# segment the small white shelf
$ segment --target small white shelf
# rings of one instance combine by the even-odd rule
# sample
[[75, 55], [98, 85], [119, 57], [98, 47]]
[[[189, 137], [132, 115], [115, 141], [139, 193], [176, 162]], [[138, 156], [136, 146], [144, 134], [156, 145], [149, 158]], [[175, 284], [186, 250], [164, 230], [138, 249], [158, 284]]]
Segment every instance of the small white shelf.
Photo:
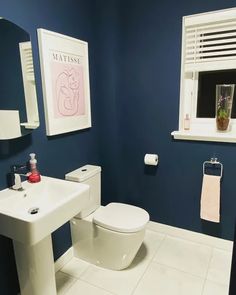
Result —
[[39, 127], [39, 122], [35, 122], [31, 123], [29, 122], [25, 122], [27, 123], [20, 123], [20, 126], [24, 126], [26, 129], [37, 129], [35, 128]]
[[175, 138], [173, 139], [182, 140], [189, 140], [202, 141], [206, 141], [223, 142], [236, 143], [236, 133], [234, 132], [208, 132], [210, 133], [187, 131], [182, 130], [180, 131], [174, 131], [170, 134]]

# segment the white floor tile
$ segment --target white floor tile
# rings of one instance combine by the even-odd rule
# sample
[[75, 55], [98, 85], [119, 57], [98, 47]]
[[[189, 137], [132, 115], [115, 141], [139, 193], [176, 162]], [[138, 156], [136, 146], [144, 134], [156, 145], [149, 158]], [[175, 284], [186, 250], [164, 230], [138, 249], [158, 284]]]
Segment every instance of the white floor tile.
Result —
[[76, 279], [70, 276], [59, 271], [56, 274], [56, 281], [57, 293], [58, 295], [62, 295], [66, 294], [66, 292], [76, 281]]
[[206, 281], [202, 295], [228, 295], [228, 289], [229, 289], [227, 285], [218, 284], [214, 282], [208, 281]]
[[133, 294], [136, 295], [181, 295], [201, 295], [202, 290], [204, 282], [204, 279], [197, 277], [191, 275], [175, 269], [169, 268], [169, 267], [152, 262], [145, 273], [142, 279], [139, 283], [138, 286]]
[[229, 252], [217, 249], [214, 249], [213, 252], [212, 258], [209, 267], [207, 277], [207, 279], [217, 283], [225, 284], [229, 284], [231, 265], [232, 254]]
[[114, 271], [105, 269], [95, 266], [90, 266], [86, 272], [81, 276], [81, 280], [83, 280], [94, 285], [104, 289], [115, 294], [120, 295], [127, 295], [131, 294], [140, 279], [145, 271], [147, 267], [151, 260], [143, 259], [139, 258], [141, 257], [136, 257], [130, 267], [124, 270], [118, 271]]
[[196, 243], [172, 237], [167, 236], [164, 241], [163, 241], [154, 258], [154, 261], [189, 273], [193, 275], [199, 276], [204, 278], [206, 275], [209, 262], [210, 258], [211, 258], [212, 248]]
[[73, 257], [61, 270], [62, 272], [74, 277], [79, 278], [84, 271], [88, 268], [90, 264], [80, 259]]
[[148, 260], [152, 259], [160, 245], [165, 236], [164, 234], [160, 234], [153, 231], [147, 230], [146, 231], [144, 241], [139, 250], [137, 254], [137, 256], [143, 257], [144, 259], [148, 259]]
[[66, 293], [66, 295], [79, 295], [77, 294], [86, 295], [110, 295], [113, 293], [110, 293], [102, 289], [98, 288], [80, 280], [78, 280]]

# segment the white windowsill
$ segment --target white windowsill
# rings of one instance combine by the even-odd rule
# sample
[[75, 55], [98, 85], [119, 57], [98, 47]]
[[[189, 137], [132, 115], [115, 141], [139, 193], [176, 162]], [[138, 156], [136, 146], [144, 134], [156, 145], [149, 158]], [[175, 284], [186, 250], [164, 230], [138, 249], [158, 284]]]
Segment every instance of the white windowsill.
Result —
[[206, 141], [223, 142], [236, 143], [236, 133], [234, 132], [213, 132], [209, 133], [188, 131], [180, 130], [182, 131], [174, 131], [170, 134], [175, 138], [173, 139], [184, 140], [191, 140], [202, 141]]

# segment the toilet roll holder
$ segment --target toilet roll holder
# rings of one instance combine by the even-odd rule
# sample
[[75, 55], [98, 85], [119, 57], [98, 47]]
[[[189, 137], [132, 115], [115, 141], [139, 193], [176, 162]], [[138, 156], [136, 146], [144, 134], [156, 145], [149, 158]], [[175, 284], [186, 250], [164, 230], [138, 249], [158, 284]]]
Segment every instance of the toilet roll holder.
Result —
[[157, 166], [159, 159], [158, 160], [158, 155], [156, 154], [146, 154], [144, 158], [144, 164], [147, 165]]
[[217, 158], [211, 158], [210, 161], [205, 161], [203, 164], [203, 176], [205, 173], [205, 169], [207, 164], [214, 165], [220, 165], [220, 177], [222, 177], [223, 173], [223, 164], [220, 162], [219, 162]]

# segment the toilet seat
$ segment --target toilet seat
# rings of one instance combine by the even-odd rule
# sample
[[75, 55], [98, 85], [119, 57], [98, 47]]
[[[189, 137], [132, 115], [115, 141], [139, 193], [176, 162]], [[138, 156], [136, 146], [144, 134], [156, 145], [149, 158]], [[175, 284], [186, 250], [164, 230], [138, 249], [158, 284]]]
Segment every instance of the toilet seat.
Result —
[[94, 223], [107, 229], [115, 231], [124, 233], [137, 232], [143, 229], [146, 225], [149, 220], [149, 214], [143, 209], [135, 206], [119, 203], [111, 203], [104, 207], [101, 207], [95, 211], [93, 218]]

